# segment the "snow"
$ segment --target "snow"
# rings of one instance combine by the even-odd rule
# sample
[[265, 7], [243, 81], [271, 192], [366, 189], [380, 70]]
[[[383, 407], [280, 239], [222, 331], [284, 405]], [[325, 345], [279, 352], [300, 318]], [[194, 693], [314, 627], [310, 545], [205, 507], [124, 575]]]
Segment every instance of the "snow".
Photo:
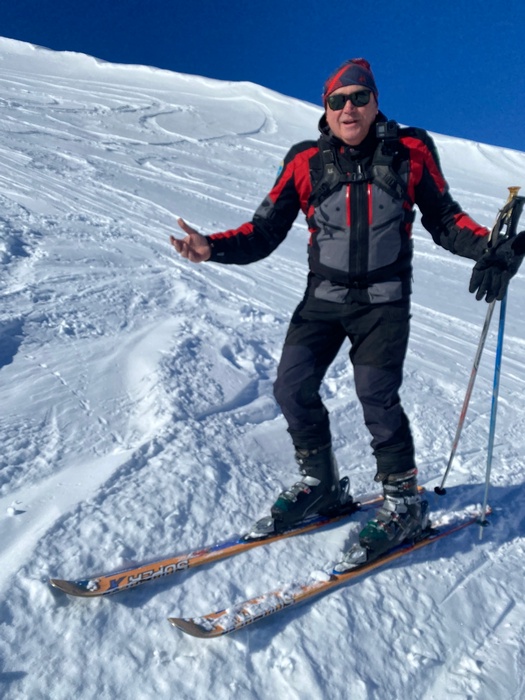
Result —
[[[281, 248], [270, 258], [250, 266], [193, 265], [179, 258], [168, 243], [179, 215], [204, 233], [235, 227], [247, 220], [273, 182], [280, 161], [291, 144], [315, 136], [320, 109], [249, 83], [224, 82], [143, 67], [106, 64], [84, 55], [55, 52], [0, 38], [0, 293], [0, 392], [2, 396], [0, 478], [0, 695], [5, 699], [135, 698], [364, 699], [524, 698], [525, 684], [523, 575], [525, 558], [524, 411], [525, 276], [517, 275], [509, 296], [490, 502], [495, 512], [480, 541], [474, 527], [311, 603], [295, 607], [226, 638], [205, 641], [186, 636], [168, 625], [167, 616], [196, 616], [223, 609], [314, 572], [318, 579], [356, 535], [360, 522], [283, 541], [207, 567], [160, 580], [109, 599], [74, 600], [50, 591], [48, 577], [85, 577], [140, 561], [194, 549], [241, 530], [264, 513], [278, 491], [296, 478], [291, 445], [271, 390], [289, 316], [304, 293], [307, 229], [301, 217]], [[432, 491], [445, 469], [486, 310], [467, 290], [472, 262], [449, 255], [416, 222], [413, 321], [402, 399], [413, 424], [422, 483]], [[434, 135], [453, 194], [476, 220], [490, 227], [510, 185], [524, 185], [525, 153]], [[497, 323], [492, 325], [445, 498], [430, 497], [433, 512], [457, 512], [483, 501]], [[323, 391], [333, 423], [336, 456], [356, 495], [373, 491], [373, 464], [345, 350], [331, 368]]]

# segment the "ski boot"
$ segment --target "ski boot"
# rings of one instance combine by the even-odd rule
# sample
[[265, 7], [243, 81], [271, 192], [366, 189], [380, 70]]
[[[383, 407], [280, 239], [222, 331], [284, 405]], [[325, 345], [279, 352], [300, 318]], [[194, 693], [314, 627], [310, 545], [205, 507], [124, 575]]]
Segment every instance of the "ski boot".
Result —
[[430, 526], [428, 518], [428, 502], [422, 499], [417, 487], [417, 469], [413, 468], [406, 472], [387, 475], [383, 482], [384, 502], [373, 518], [365, 526], [359, 535], [359, 543], [354, 545], [344, 556], [342, 561], [336, 566], [335, 570], [340, 573], [374, 560], [403, 542], [417, 540]]
[[309, 517], [317, 515], [328, 515], [340, 512], [351, 512], [354, 508], [352, 498], [349, 494], [349, 481], [347, 477], [340, 480], [337, 464], [330, 444], [314, 449], [302, 449], [296, 448], [295, 457], [302, 478], [292, 486], [280, 493], [271, 510], [271, 515], [258, 521], [250, 533], [250, 537], [261, 537], [282, 532]]

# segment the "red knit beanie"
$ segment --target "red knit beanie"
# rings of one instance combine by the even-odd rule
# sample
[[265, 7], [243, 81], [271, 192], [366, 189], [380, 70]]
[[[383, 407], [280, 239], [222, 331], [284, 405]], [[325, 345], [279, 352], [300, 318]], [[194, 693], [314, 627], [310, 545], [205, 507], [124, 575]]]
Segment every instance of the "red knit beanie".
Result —
[[323, 93], [323, 103], [326, 108], [326, 99], [329, 94], [342, 87], [350, 85], [358, 85], [371, 90], [377, 100], [378, 96], [378, 92], [374, 77], [369, 62], [363, 58], [356, 58], [348, 60], [343, 64], [329, 77], [325, 83]]

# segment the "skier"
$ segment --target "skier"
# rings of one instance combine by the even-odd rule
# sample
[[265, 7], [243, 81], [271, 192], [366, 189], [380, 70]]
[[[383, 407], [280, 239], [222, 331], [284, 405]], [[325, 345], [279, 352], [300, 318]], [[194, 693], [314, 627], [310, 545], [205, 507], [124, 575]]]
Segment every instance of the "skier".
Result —
[[450, 195], [432, 138], [422, 129], [400, 127], [378, 110], [378, 90], [369, 62], [360, 58], [346, 61], [325, 82], [323, 96], [324, 113], [319, 122], [320, 139], [294, 145], [284, 159], [275, 184], [250, 221], [235, 229], [203, 236], [180, 218], [177, 222], [186, 235], [183, 239], [169, 238], [178, 253], [193, 262], [209, 261], [226, 264], [248, 264], [268, 256], [284, 240], [300, 209], [306, 217], [309, 229], [309, 273], [304, 297], [291, 318], [273, 390], [287, 423], [300, 473], [299, 480], [280, 494], [271, 509], [271, 518], [261, 521], [268, 530], [279, 531], [313, 514], [323, 514], [340, 507], [345, 497], [333, 452], [328, 412], [318, 393], [325, 374], [347, 337], [350, 341], [356, 393], [361, 404], [377, 466], [375, 480], [383, 484], [384, 504], [359, 534], [359, 542], [345, 555], [349, 567], [374, 559], [401, 542], [418, 537], [428, 524], [427, 504], [419, 495], [412, 433], [399, 396], [409, 331], [414, 205], [422, 212], [422, 223], [437, 244], [455, 254], [477, 261], [469, 285], [477, 299], [502, 299], [525, 254], [525, 232], [487, 248], [489, 231], [466, 215]]

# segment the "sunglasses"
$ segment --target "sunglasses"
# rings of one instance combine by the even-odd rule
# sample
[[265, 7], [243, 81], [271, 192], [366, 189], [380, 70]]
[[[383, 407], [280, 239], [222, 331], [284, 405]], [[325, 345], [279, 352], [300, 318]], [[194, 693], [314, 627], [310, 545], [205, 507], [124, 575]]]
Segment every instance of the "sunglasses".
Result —
[[356, 107], [360, 107], [365, 106], [369, 103], [372, 92], [369, 90], [362, 90], [348, 94], [332, 94], [327, 97], [327, 103], [331, 110], [336, 111], [343, 109], [347, 101], [349, 101]]

